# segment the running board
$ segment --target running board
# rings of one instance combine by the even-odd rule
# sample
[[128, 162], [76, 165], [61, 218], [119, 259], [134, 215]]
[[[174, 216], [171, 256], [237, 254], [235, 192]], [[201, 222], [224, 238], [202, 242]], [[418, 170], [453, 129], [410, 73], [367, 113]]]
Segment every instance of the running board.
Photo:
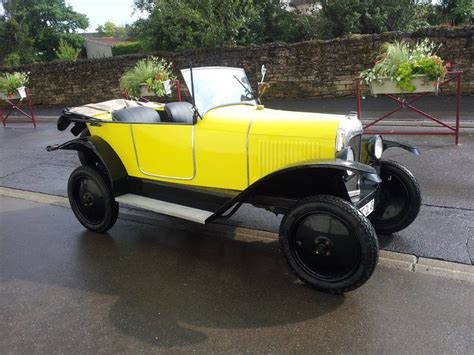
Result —
[[207, 219], [214, 213], [212, 212], [198, 209], [163, 201], [129, 193], [115, 198], [117, 202], [132, 206], [167, 215], [204, 224], [205, 224]]

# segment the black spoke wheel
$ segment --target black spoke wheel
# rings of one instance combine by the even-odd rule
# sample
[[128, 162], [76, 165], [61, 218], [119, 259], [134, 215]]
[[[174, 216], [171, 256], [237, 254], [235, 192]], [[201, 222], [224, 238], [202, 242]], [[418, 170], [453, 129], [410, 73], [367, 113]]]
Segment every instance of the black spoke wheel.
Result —
[[114, 199], [109, 185], [99, 172], [89, 167], [82, 166], [75, 169], [71, 175], [68, 182], [68, 196], [73, 211], [79, 222], [92, 231], [101, 233], [106, 231], [114, 225], [118, 216], [118, 204]]
[[284, 218], [280, 227], [280, 244], [291, 270], [303, 281], [316, 289], [332, 293], [344, 293], [359, 287], [368, 280], [375, 268], [378, 258], [378, 244], [375, 232], [367, 218], [349, 203], [343, 199], [331, 196], [320, 195], [305, 199], [296, 204]]
[[421, 194], [419, 186], [413, 174], [404, 166], [394, 161], [381, 160], [380, 174], [382, 181], [379, 187], [380, 191], [378, 200], [374, 211], [369, 217], [376, 231], [381, 234], [389, 234], [397, 232], [405, 228], [413, 222], [417, 216], [419, 212], [421, 204]]

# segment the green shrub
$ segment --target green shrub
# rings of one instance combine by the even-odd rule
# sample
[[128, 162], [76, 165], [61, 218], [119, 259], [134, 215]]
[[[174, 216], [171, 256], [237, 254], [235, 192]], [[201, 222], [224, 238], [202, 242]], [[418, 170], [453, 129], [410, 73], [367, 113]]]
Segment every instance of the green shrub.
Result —
[[82, 49], [76, 48], [70, 45], [65, 41], [62, 39], [60, 39], [58, 51], [57, 49], [56, 53], [57, 57], [59, 60], [66, 61], [73, 61], [77, 60]]
[[361, 72], [361, 79], [368, 84], [373, 81], [380, 81], [384, 78], [389, 78], [396, 83], [396, 86], [408, 92], [413, 92], [416, 88], [411, 82], [415, 75], [424, 75], [428, 81], [434, 82], [443, 77], [452, 65], [449, 63], [444, 64], [442, 59], [435, 54], [436, 50], [435, 44], [426, 39], [411, 46], [404, 41], [391, 43], [385, 43], [382, 47], [382, 51], [374, 67]]
[[6, 73], [0, 76], [0, 92], [6, 95], [10, 95], [14, 94], [19, 87], [25, 86], [28, 82], [28, 77], [29, 73], [19, 72], [15, 72], [13, 73]]
[[143, 53], [144, 51], [144, 46], [142, 42], [138, 41], [137, 41], [135, 42], [134, 42], [118, 44], [112, 48], [112, 52], [114, 56], [124, 55], [128, 54]]
[[120, 79], [120, 84], [121, 88], [127, 91], [130, 96], [135, 97], [140, 97], [140, 85], [145, 84], [158, 96], [165, 96], [165, 91], [163, 82], [167, 80], [173, 80], [175, 77], [172, 72], [172, 63], [168, 63], [164, 58], [148, 57], [137, 62], [135, 67], [125, 72]]
[[19, 54], [15, 52], [12, 52], [6, 56], [4, 60], [4, 64], [7, 66], [17, 66], [21, 65], [21, 58]]

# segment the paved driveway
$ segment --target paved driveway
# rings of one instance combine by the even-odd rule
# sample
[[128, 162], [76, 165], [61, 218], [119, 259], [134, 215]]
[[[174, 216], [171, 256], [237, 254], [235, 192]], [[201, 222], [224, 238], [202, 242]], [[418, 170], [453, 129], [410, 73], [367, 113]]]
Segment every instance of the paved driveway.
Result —
[[331, 296], [314, 291], [295, 281], [288, 273], [276, 242], [256, 240], [240, 241], [119, 219], [117, 225], [104, 236], [85, 231], [67, 208], [2, 197], [0, 205], [0, 335], [0, 353], [148, 353], [160, 351], [211, 353], [297, 353], [393, 353], [473, 353], [472, 339], [474, 326], [473, 302], [474, 284], [429, 275], [379, 267], [365, 286], [344, 296]]

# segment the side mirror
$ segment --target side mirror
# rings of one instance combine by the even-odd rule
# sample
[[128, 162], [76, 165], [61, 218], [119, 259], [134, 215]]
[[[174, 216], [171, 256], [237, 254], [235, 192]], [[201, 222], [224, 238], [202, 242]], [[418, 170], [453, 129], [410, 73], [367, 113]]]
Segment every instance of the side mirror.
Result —
[[262, 76], [261, 80], [258, 84], [258, 97], [259, 101], [260, 99], [268, 90], [270, 86], [269, 84], [264, 81], [267, 70], [264, 64], [261, 67], [261, 72]]
[[261, 83], [263, 83], [265, 78], [266, 72], [267, 70], [264, 64], [261, 67], [261, 74], [262, 76]]

